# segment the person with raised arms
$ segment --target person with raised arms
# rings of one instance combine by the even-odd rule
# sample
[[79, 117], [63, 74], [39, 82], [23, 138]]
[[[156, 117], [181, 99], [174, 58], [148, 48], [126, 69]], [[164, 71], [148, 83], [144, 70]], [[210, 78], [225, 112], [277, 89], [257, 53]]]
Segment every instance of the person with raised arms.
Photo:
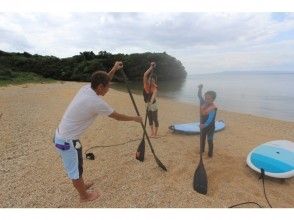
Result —
[[149, 67], [145, 72], [143, 75], [143, 90], [144, 102], [146, 103], [148, 120], [149, 120], [149, 124], [151, 131], [151, 137], [157, 137], [158, 129], [159, 125], [158, 118], [158, 108], [157, 97], [158, 87], [155, 79], [153, 74], [156, 66], [156, 62], [151, 62]]
[[207, 140], [209, 147], [208, 152], [208, 156], [211, 157], [213, 156], [213, 137], [215, 130], [215, 120], [216, 116], [217, 108], [214, 103], [214, 101], [216, 98], [216, 92], [214, 91], [207, 91], [204, 96], [204, 99], [202, 96], [202, 90], [203, 86], [201, 83], [198, 87], [198, 97], [200, 101], [200, 124], [199, 126], [201, 130], [201, 137], [200, 135], [201, 140], [202, 152], [204, 152], [204, 151], [206, 139], [207, 136]]

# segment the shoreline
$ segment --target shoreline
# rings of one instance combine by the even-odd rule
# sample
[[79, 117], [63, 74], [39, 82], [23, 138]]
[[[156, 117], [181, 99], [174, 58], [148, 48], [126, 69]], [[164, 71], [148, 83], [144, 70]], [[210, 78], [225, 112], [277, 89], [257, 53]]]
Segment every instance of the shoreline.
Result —
[[[203, 159], [208, 178], [208, 193], [205, 197], [195, 192], [192, 187], [192, 178], [199, 160], [199, 135], [181, 135], [169, 133], [168, 126], [172, 123], [185, 123], [197, 120], [199, 111], [196, 104], [184, 103], [165, 98], [159, 97], [159, 134], [160, 138], [151, 140], [155, 152], [158, 157], [167, 168], [168, 172], [162, 171], [157, 165], [147, 143], [144, 163], [135, 160], [135, 152], [140, 141], [127, 143], [123, 145], [106, 148], [96, 148], [89, 151], [95, 154], [96, 159], [92, 161], [86, 159], [84, 154], [84, 178], [93, 180], [95, 188], [100, 190], [102, 195], [99, 199], [89, 203], [79, 203], [77, 195], [63, 169], [62, 163], [52, 144], [52, 136], [67, 106], [81, 86], [87, 83], [70, 82], [45, 84], [29, 84], [0, 87], [0, 121], [2, 127], [0, 131], [1, 144], [0, 165], [0, 173], [3, 179], [0, 184], [1, 195], [0, 207], [20, 207], [24, 208], [43, 207], [82, 208], [86, 207], [101, 208], [225, 208], [238, 203], [253, 201], [267, 207], [258, 173], [245, 166], [248, 153], [256, 146], [267, 141], [282, 139], [294, 141], [294, 123], [245, 114], [218, 110], [217, 120], [225, 120], [226, 128], [222, 131], [216, 133], [214, 140], [215, 144], [214, 155], [212, 159], [207, 157], [207, 145]], [[129, 122], [119, 122], [107, 117], [98, 117], [81, 138], [84, 152], [93, 146], [116, 144], [142, 138], [142, 129], [137, 123]], [[294, 195], [292, 191], [294, 184], [294, 178], [287, 179], [284, 184], [276, 179], [266, 178], [265, 183], [267, 195], [272, 206], [278, 208], [294, 208]], [[117, 112], [132, 115], [136, 114], [127, 92], [110, 89], [108, 94], [104, 98]], [[142, 96], [133, 94], [140, 113], [144, 112], [145, 107]], [[255, 208], [255, 205], [247, 205], [243, 208]]]

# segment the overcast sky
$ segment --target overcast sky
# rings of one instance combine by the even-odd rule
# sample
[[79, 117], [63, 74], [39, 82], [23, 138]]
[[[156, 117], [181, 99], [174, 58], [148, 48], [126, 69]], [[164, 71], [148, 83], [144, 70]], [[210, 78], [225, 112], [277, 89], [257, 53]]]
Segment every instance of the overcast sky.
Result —
[[12, 52], [28, 52], [32, 54], [53, 55], [61, 58], [73, 56], [83, 51], [92, 51], [96, 54], [103, 50], [113, 53], [122, 53], [165, 52], [175, 57], [181, 61], [189, 74], [196, 74], [235, 70], [273, 70], [294, 71], [294, 13], [216, 13], [212, 12], [208, 13], [177, 13], [173, 12], [159, 13], [139, 12], [135, 13], [119, 12], [114, 13], [88, 12], [65, 13], [43, 12], [0, 12], [0, 50]]

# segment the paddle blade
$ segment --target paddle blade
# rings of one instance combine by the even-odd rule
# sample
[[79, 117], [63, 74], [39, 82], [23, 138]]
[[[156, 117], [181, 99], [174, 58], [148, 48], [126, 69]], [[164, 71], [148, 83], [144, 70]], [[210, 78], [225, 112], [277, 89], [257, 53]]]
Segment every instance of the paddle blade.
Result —
[[144, 138], [143, 138], [139, 145], [137, 149], [136, 155], [136, 159], [142, 162], [144, 161], [145, 149], [145, 142]]
[[208, 181], [207, 180], [207, 176], [202, 159], [202, 156], [200, 160], [200, 161], [196, 170], [194, 174], [193, 185], [194, 190], [198, 192], [199, 193], [206, 195], [207, 193], [207, 185]]
[[156, 163], [157, 163], [159, 167], [160, 167], [165, 171], [167, 171], [167, 169], [159, 159], [154, 155]]

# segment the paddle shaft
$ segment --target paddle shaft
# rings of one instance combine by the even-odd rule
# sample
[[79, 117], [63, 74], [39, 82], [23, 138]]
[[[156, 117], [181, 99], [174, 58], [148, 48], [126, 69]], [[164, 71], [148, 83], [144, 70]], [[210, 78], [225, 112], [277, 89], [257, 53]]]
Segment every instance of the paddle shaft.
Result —
[[[202, 156], [204, 148], [203, 150], [204, 145], [203, 147], [204, 144], [202, 140], [203, 140], [202, 138], [203, 132], [203, 128], [200, 127], [200, 163], [201, 163], [203, 164]], [[200, 124], [198, 125], [201, 125], [201, 102], [200, 104], [199, 110]], [[203, 166], [204, 169], [204, 164]]]
[[[148, 136], [145, 128], [142, 122], [140, 123], [145, 135], [146, 135], [147, 140], [150, 147], [152, 153], [155, 158], [155, 159], [159, 166], [165, 170], [166, 171], [168, 170], [165, 167], [157, 157], [155, 154], [155, 153], [150, 140]], [[127, 89], [132, 101], [134, 107], [138, 117], [139, 116], [140, 116], [137, 106], [135, 102], [132, 94], [129, 87], [127, 82], [127, 78], [125, 73], [123, 69], [121, 69], [121, 71], [123, 74], [124, 79]]]
[[[148, 115], [148, 104], [150, 103], [151, 99], [150, 95], [149, 97], [149, 101], [148, 99], [146, 110], [145, 113], [145, 117], [144, 126], [146, 130], [147, 117]], [[149, 91], [151, 91], [151, 83], [150, 81], [149, 87]], [[145, 133], [143, 130], [143, 135], [142, 139], [144, 139], [145, 135]], [[151, 78], [151, 75], [150, 76]]]
[[[202, 153], [204, 145], [203, 141], [202, 140], [202, 134], [203, 136], [202, 128], [200, 128], [200, 160], [198, 164], [197, 168], [194, 174], [193, 184], [194, 190], [198, 192], [199, 193], [206, 195], [207, 193], [207, 175], [204, 166], [202, 158]], [[201, 123], [201, 102], [200, 104], [199, 112], [200, 116], [200, 125]]]
[[[148, 107], [147, 105], [145, 118], [144, 125], [144, 126], [146, 130], [147, 117], [148, 111]], [[143, 140], [145, 136], [145, 132], [143, 130], [143, 138], [142, 136]]]
[[202, 129], [200, 129], [200, 159], [202, 162], [202, 155], [203, 151], [202, 148], [203, 150], [202, 139], [201, 141], [202, 137]]
[[[136, 159], [142, 162], [144, 161], [145, 147], [145, 133], [143, 129], [143, 133], [142, 140], [139, 145], [136, 153]], [[150, 102], [150, 96], [149, 94], [146, 107], [145, 116], [144, 126], [146, 130], [147, 117], [148, 115], [148, 106]], [[150, 82], [149, 91], [151, 90], [151, 84]], [[159, 163], [159, 166], [161, 166], [163, 165]], [[144, 87], [144, 91], [143, 93], [145, 92], [145, 88]], [[144, 100], [145, 100], [145, 96], [144, 96]], [[144, 95], [145, 95], [146, 94], [142, 94]]]
[[[203, 163], [202, 156], [203, 150], [202, 135], [203, 135], [202, 132], [203, 134], [202, 130], [203, 130], [200, 126], [200, 162], [198, 163]], [[199, 127], [201, 124], [201, 105], [200, 103], [199, 112], [200, 120]]]
[[[126, 82], [128, 92], [130, 96], [136, 112], [137, 116], [140, 116], [140, 114], [137, 107], [132, 94]], [[140, 123], [142, 128], [143, 128], [144, 134], [142, 135], [146, 135], [148, 142], [150, 146], [151, 150], [154, 156], [154, 153], [155, 155], [154, 150], [151, 143], [146, 131], [144, 124], [142, 122]], [[146, 120], [147, 122], [147, 117]]]

